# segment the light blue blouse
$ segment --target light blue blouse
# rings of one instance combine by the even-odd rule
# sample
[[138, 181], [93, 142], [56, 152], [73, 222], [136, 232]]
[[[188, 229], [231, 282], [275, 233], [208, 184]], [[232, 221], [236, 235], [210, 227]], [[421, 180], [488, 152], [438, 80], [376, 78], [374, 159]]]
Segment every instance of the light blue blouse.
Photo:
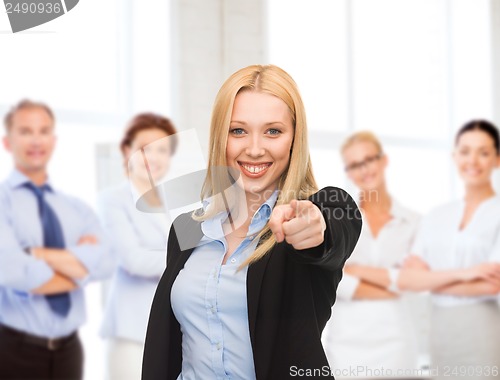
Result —
[[134, 198], [140, 196], [129, 182], [125, 182], [120, 185], [106, 190], [99, 194], [98, 206], [103, 226], [111, 243], [112, 251], [118, 265], [116, 269], [109, 289], [101, 332], [101, 336], [108, 338], [119, 338], [131, 340], [141, 344], [144, 343], [150, 308], [159, 279], [166, 266], [166, 254], [165, 250], [170, 222], [166, 213], [148, 213], [140, 211], [136, 207]]
[[226, 264], [222, 265], [222, 260], [227, 250], [227, 245], [221, 225], [227, 217], [227, 213], [221, 213], [201, 224], [203, 235], [200, 245], [195, 249], [178, 275], [172, 287], [171, 294], [172, 309], [181, 326], [182, 338], [182, 371], [178, 379], [186, 380], [203, 379], [237, 379], [248, 380], [255, 379], [255, 373], [252, 350], [249, 333], [246, 285], [247, 267], [237, 271], [238, 267], [256, 248], [258, 241], [255, 237], [267, 223], [277, 199], [277, 191], [259, 208], [252, 218], [247, 236], [227, 260]]

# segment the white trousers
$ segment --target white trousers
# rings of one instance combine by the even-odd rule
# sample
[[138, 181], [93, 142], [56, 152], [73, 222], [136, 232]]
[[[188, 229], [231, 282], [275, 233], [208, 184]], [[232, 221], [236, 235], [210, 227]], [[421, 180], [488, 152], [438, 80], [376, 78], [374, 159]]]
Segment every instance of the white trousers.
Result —
[[449, 307], [441, 307], [435, 306], [432, 311], [431, 337], [432, 365], [438, 371], [433, 378], [440, 380], [460, 379], [475, 380], [491, 380], [499, 377], [498, 371], [500, 367], [500, 307], [494, 300], [470, 305], [461, 305]]
[[144, 345], [141, 343], [125, 339], [115, 338], [107, 341], [107, 355], [106, 378], [108, 380], [141, 380], [141, 375], [142, 361]]

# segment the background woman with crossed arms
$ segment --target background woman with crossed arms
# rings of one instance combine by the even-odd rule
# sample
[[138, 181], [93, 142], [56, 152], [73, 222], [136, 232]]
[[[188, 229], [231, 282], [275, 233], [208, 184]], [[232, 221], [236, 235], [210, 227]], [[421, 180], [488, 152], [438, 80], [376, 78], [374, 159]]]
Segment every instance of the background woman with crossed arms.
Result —
[[465, 187], [465, 194], [463, 199], [440, 206], [429, 213], [424, 219], [412, 251], [414, 255], [408, 258], [398, 280], [400, 288], [412, 290], [431, 290], [433, 305], [431, 317], [431, 350], [433, 365], [439, 372], [439, 379], [465, 377], [469, 379], [483, 379], [497, 377], [500, 366], [500, 311], [497, 300], [500, 289], [500, 197], [496, 194], [492, 185], [492, 173], [500, 164], [500, 142], [498, 129], [486, 120], [475, 120], [466, 124], [458, 131], [455, 143], [454, 160]]
[[417, 346], [416, 333], [409, 310], [407, 296], [398, 294], [393, 282], [397, 278], [398, 268], [410, 250], [418, 227], [419, 218], [417, 214], [402, 205], [388, 192], [385, 175], [389, 161], [378, 138], [372, 132], [357, 132], [345, 141], [341, 150], [346, 172], [349, 178], [359, 188], [359, 204], [363, 212], [364, 222], [360, 238], [353, 253], [345, 265], [343, 277], [338, 287], [338, 299], [332, 311], [332, 316], [323, 335], [325, 350], [331, 365], [337, 373], [348, 375], [351, 368], [368, 368], [371, 372], [360, 373], [355, 377], [361, 377], [377, 371], [386, 377], [390, 370], [396, 376], [399, 370], [414, 370], [417, 365]]

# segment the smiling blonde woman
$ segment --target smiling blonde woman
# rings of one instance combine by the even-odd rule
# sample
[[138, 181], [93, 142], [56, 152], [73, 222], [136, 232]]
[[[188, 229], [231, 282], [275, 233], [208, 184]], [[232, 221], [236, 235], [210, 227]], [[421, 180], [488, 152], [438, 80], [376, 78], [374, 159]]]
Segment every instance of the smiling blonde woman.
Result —
[[[312, 373], [314, 378], [332, 378], [320, 338], [335, 299], [335, 291], [342, 274], [342, 266], [355, 246], [361, 227], [361, 220], [356, 204], [348, 194], [339, 188], [330, 187], [317, 191], [309, 157], [305, 112], [296, 84], [288, 74], [278, 67], [254, 65], [237, 71], [223, 85], [216, 98], [212, 118], [209, 149], [209, 165], [202, 195], [205, 207], [194, 215], [184, 214], [176, 220], [169, 236], [167, 251], [167, 268], [159, 284], [150, 314], [143, 365], [143, 380], [170, 379], [254, 379], [265, 380], [284, 379], [297, 374]], [[181, 248], [185, 238], [196, 243], [190, 248]], [[228, 184], [233, 191], [232, 196], [221, 196]]]

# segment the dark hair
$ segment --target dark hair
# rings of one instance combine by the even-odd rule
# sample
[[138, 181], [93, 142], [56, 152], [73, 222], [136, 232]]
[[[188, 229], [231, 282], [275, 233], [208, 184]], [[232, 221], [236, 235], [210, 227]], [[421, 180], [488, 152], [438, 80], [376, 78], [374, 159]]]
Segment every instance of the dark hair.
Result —
[[176, 129], [168, 118], [154, 113], [142, 113], [135, 116], [129, 123], [125, 131], [124, 136], [120, 144], [120, 148], [123, 154], [125, 154], [125, 148], [130, 147], [137, 134], [143, 130], [154, 129], [158, 129], [164, 131], [169, 136], [173, 136], [170, 138], [171, 146], [171, 154], [174, 154], [176, 149], [177, 143]]
[[54, 122], [55, 120], [54, 113], [50, 107], [44, 103], [32, 101], [28, 99], [23, 99], [13, 106], [11, 108], [5, 116], [4, 119], [4, 126], [8, 132], [12, 126], [13, 116], [19, 111], [26, 109], [35, 108], [39, 108], [44, 110], [50, 117]]
[[486, 120], [481, 119], [477, 120], [473, 120], [463, 125], [457, 133], [455, 141], [457, 145], [460, 138], [464, 133], [472, 131], [481, 131], [487, 133], [491, 137], [494, 142], [494, 146], [496, 150], [497, 155], [500, 155], [500, 142], [499, 131], [497, 127], [493, 124]]

